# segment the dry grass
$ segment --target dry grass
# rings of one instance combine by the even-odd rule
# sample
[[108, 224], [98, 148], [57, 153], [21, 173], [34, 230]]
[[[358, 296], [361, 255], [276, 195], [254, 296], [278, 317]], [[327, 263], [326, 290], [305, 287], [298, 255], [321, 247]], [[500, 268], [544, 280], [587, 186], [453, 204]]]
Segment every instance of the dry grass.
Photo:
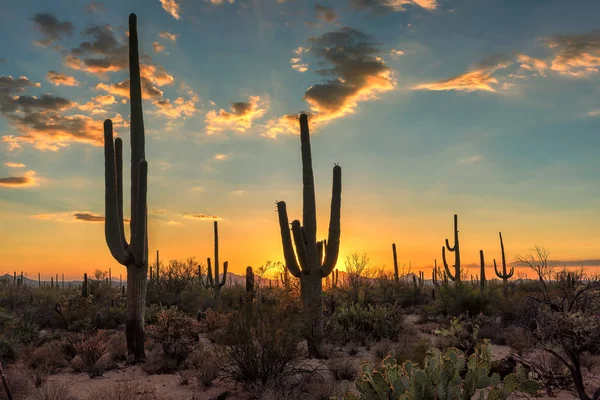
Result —
[[76, 400], [76, 398], [70, 395], [70, 387], [67, 383], [51, 382], [47, 382], [37, 389], [33, 397], [36, 400]]
[[[9, 368], [5, 367], [5, 371], [9, 386], [11, 390], [14, 400], [19, 400], [26, 399], [29, 392], [29, 387], [27, 377], [14, 366]], [[5, 392], [3, 387], [0, 385], [0, 400], [6, 400], [8, 399]], [[19, 369], [24, 370], [24, 366]]]
[[352, 358], [339, 357], [328, 360], [327, 365], [332, 375], [335, 380], [340, 381], [347, 380], [352, 381], [356, 379], [358, 375], [358, 361]]
[[159, 399], [154, 391], [143, 387], [140, 385], [133, 384], [129, 382], [126, 382], [119, 385], [108, 388], [97, 389], [89, 392], [89, 393], [85, 400], [159, 400]]

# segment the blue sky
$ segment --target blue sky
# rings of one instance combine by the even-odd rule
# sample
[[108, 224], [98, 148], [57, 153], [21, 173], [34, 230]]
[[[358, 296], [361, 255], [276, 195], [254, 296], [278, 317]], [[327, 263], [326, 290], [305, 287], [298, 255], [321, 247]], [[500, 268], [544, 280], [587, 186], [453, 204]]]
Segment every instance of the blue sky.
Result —
[[[452, 214], [459, 213], [464, 260], [476, 263], [480, 248], [498, 259], [497, 232], [502, 230], [509, 258], [541, 243], [558, 259], [598, 259], [598, 222], [600, 123], [600, 2], [594, 1], [356, 0], [323, 1], [235, 0], [54, 1], [6, 0], [0, 12], [0, 148], [0, 225], [6, 236], [0, 255], [13, 268], [31, 271], [60, 268], [76, 276], [82, 269], [107, 268], [112, 262], [103, 238], [103, 162], [101, 122], [111, 117], [128, 153], [128, 109], [123, 58], [128, 13], [136, 12], [147, 88], [144, 106], [150, 176], [150, 250], [161, 249], [167, 258], [194, 256], [202, 260], [211, 255], [211, 218], [192, 217], [199, 214], [221, 218], [222, 258], [229, 259], [234, 271], [282, 257], [274, 201], [287, 200], [291, 219], [301, 214], [301, 170], [296, 115], [301, 111], [310, 112], [320, 231], [324, 235], [328, 217], [333, 162], [343, 167], [342, 258], [352, 251], [367, 252], [375, 265], [391, 264], [390, 244], [397, 241], [401, 261], [421, 268], [432, 264], [445, 237], [451, 236]], [[93, 255], [83, 266], [80, 255]]]

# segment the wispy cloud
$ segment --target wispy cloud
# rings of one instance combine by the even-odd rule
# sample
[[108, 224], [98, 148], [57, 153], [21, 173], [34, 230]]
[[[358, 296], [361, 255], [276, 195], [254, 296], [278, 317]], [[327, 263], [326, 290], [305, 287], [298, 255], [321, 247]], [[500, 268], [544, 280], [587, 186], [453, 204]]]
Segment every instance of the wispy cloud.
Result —
[[407, 5], [419, 7], [428, 10], [435, 10], [438, 6], [437, 0], [348, 0], [351, 6], [356, 9], [371, 9], [377, 11], [392, 11], [397, 12], [406, 11], [406, 7]]
[[156, 41], [152, 44], [154, 52], [159, 53], [161, 53], [165, 51], [165, 46], [160, 43]]
[[390, 53], [391, 58], [396, 59], [400, 57], [400, 56], [405, 54], [404, 51], [396, 49], [392, 49], [391, 48]]
[[48, 71], [46, 77], [49, 82], [56, 86], [79, 86], [79, 82], [75, 77], [71, 76], [61, 73], [54, 71]]
[[269, 107], [268, 101], [258, 96], [250, 96], [247, 102], [232, 102], [230, 112], [223, 109], [218, 111], [213, 109], [208, 112], [205, 117], [206, 129], [207, 134], [213, 134], [229, 130], [240, 133], [243, 133], [252, 128], [255, 120], [262, 117], [266, 112]]
[[24, 168], [25, 166], [25, 164], [21, 163], [9, 162], [5, 162], [4, 165], [10, 168]]
[[420, 84], [413, 87], [414, 90], [448, 91], [450, 90], [470, 92], [481, 91], [496, 92], [499, 81], [493, 74], [497, 71], [508, 67], [512, 62], [505, 59], [498, 59], [494, 58], [471, 70], [462, 74], [449, 79]]
[[180, 35], [172, 33], [165, 31], [159, 33], [159, 36], [162, 38], [169, 40], [173, 42], [177, 42], [176, 41], [179, 36]]
[[180, 14], [180, 7], [175, 0], [160, 0], [161, 5], [162, 3], [162, 8], [174, 18], [178, 20], [182, 19], [181, 18]]
[[546, 40], [546, 42], [549, 48], [556, 53], [551, 61], [550, 68], [554, 71], [558, 73], [575, 77], [584, 77], [600, 71], [600, 31], [591, 32], [591, 33], [576, 35], [557, 35]]
[[216, 154], [213, 158], [218, 161], [223, 161], [229, 159], [229, 155], [225, 154]]
[[0, 187], [17, 188], [23, 188], [37, 186], [39, 183], [39, 178], [36, 177], [36, 172], [32, 170], [26, 172], [23, 176], [10, 177], [6, 177], [0, 178]]
[[187, 213], [183, 215], [185, 218], [197, 220], [208, 220], [212, 221], [217, 220], [221, 220], [223, 219], [215, 215], [209, 215], [197, 213]]
[[470, 165], [478, 163], [483, 161], [484, 157], [480, 155], [475, 155], [466, 157], [458, 159], [458, 162], [463, 165]]
[[337, 21], [338, 17], [337, 13], [330, 7], [328, 7], [318, 4], [316, 4], [315, 9], [316, 14], [316, 18], [322, 21], [329, 23], [333, 23]]

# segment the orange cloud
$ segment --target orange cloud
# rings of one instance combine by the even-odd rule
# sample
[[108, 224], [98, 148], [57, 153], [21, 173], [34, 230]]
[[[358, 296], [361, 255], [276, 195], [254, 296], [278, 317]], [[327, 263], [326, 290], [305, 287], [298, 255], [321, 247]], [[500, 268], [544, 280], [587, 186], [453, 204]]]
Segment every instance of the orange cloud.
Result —
[[255, 120], [262, 117], [266, 112], [269, 106], [267, 101], [262, 99], [258, 96], [250, 96], [248, 102], [236, 102], [232, 103], [230, 112], [223, 109], [218, 110], [210, 110], [205, 116], [206, 130], [207, 134], [213, 134], [227, 130], [232, 130], [239, 133], [245, 132], [252, 127]]
[[324, 82], [312, 86], [306, 91], [304, 98], [308, 103], [313, 114], [313, 123], [321, 124], [355, 113], [358, 103], [376, 98], [380, 94], [393, 90], [397, 84], [392, 72], [378, 55], [379, 51], [371, 36], [349, 27], [344, 27], [339, 30], [327, 33], [315, 38], [310, 38], [311, 47], [303, 52], [311, 53], [322, 62], [330, 64], [331, 68], [321, 68], [315, 72], [327, 78]]
[[199, 214], [184, 214], [184, 217], [189, 219], [204, 220], [208, 220], [212, 221], [217, 220], [221, 220], [223, 219], [215, 215], [209, 216], [211, 215]]
[[405, 6], [408, 5], [417, 6], [429, 10], [435, 10], [438, 6], [437, 0], [350, 0], [350, 5], [357, 9], [363, 9], [368, 8], [376, 10], [391, 11], [399, 12], [406, 10]]
[[[267, 121], [262, 128], [263, 128], [264, 132], [260, 135], [269, 138], [274, 139], [281, 135], [298, 135], [299, 131], [298, 116], [294, 114], [288, 114], [278, 118], [273, 118]], [[313, 118], [309, 119], [309, 125], [312, 119]]]
[[24, 176], [0, 178], [0, 187], [17, 188], [21, 188], [37, 186], [39, 183], [39, 178], [36, 177], [36, 172], [32, 170], [25, 172]]
[[214, 160], [221, 161], [227, 160], [229, 157], [228, 155], [224, 154], [217, 154], [214, 156]]
[[519, 54], [521, 55], [517, 55], [517, 61], [520, 65], [521, 68], [538, 74], [541, 76], [546, 76], [546, 72], [549, 67], [549, 65], [543, 60], [528, 56], [524, 54]]
[[177, 98], [173, 103], [168, 99], [155, 100], [153, 103], [157, 108], [156, 115], [164, 116], [169, 119], [185, 118], [193, 115], [199, 110], [195, 107], [199, 100], [199, 98], [193, 91], [189, 90], [187, 94], [191, 97], [187, 100], [182, 97]]
[[78, 86], [79, 82], [74, 77], [54, 71], [48, 71], [46, 77], [49, 82], [56, 86]]
[[397, 59], [400, 56], [405, 54], [402, 50], [392, 49], [391, 51], [390, 49], [390, 54], [391, 58]]
[[512, 63], [505, 60], [493, 62], [487, 65], [480, 66], [470, 71], [452, 78], [445, 80], [428, 83], [420, 84], [413, 87], [414, 90], [448, 91], [449, 90], [463, 91], [467, 92], [482, 91], [496, 92], [496, 87], [492, 86], [499, 83], [498, 79], [492, 76], [497, 71], [508, 67]]
[[175, 42], [179, 36], [178, 34], [168, 33], [170, 32], [164, 31], [159, 33], [159, 37]]
[[554, 50], [555, 54], [551, 62], [551, 69], [561, 74], [576, 77], [584, 77], [600, 71], [600, 31], [577, 35], [558, 35], [548, 39], [547, 42], [548, 47]]
[[178, 20], [182, 19], [179, 13], [180, 11], [180, 7], [175, 0], [160, 0], [161, 3], [164, 10], [168, 13], [174, 18]]
[[161, 53], [165, 51], [165, 46], [160, 43], [156, 41], [152, 43], [154, 52], [159, 53]]
[[[46, 213], [36, 214], [31, 216], [31, 218], [39, 220], [47, 221], [60, 222], [72, 223], [83, 222], [89, 222], [96, 223], [105, 221], [105, 216], [86, 211], [67, 211], [69, 212]], [[130, 219], [124, 219], [124, 222], [130, 222]]]
[[5, 162], [4, 165], [10, 168], [21, 168], [25, 167], [25, 164], [19, 163], [9, 162]]

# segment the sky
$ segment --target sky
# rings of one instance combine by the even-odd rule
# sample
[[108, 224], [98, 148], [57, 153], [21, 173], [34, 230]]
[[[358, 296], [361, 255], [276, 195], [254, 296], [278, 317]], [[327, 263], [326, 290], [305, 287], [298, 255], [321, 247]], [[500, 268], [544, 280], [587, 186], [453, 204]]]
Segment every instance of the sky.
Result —
[[[71, 279], [98, 268], [125, 275], [125, 269], [112, 259], [104, 239], [104, 186], [102, 120], [112, 118], [117, 136], [124, 137], [125, 173], [128, 177], [129, 133], [127, 22], [129, 12], [138, 15], [149, 183], [149, 253], [160, 250], [162, 260], [196, 257], [200, 261], [213, 256], [212, 220], [219, 219], [221, 260], [228, 260], [231, 272], [241, 274], [247, 265], [256, 266], [283, 259], [275, 202], [286, 200], [290, 220], [301, 218], [301, 169], [298, 112], [309, 112], [317, 202], [319, 239], [327, 235], [333, 163], [342, 165], [342, 226], [339, 268], [350, 252], [367, 253], [373, 266], [392, 266], [391, 243], [397, 243], [399, 263], [420, 271], [440, 261], [444, 238], [453, 238], [453, 214], [458, 214], [462, 261], [467, 264], [479, 262], [479, 249], [484, 249], [487, 266], [500, 259], [498, 232], [502, 231], [508, 261], [529, 252], [534, 244], [546, 246], [553, 260], [600, 259], [600, 165], [597, 158], [600, 145], [600, 3], [596, 0], [321, 0], [148, 0], [58, 1], [4, 0], [0, 13], [0, 249], [0, 274], [23, 270], [28, 276], [62, 274]], [[126, 188], [125, 215], [130, 215]]]

